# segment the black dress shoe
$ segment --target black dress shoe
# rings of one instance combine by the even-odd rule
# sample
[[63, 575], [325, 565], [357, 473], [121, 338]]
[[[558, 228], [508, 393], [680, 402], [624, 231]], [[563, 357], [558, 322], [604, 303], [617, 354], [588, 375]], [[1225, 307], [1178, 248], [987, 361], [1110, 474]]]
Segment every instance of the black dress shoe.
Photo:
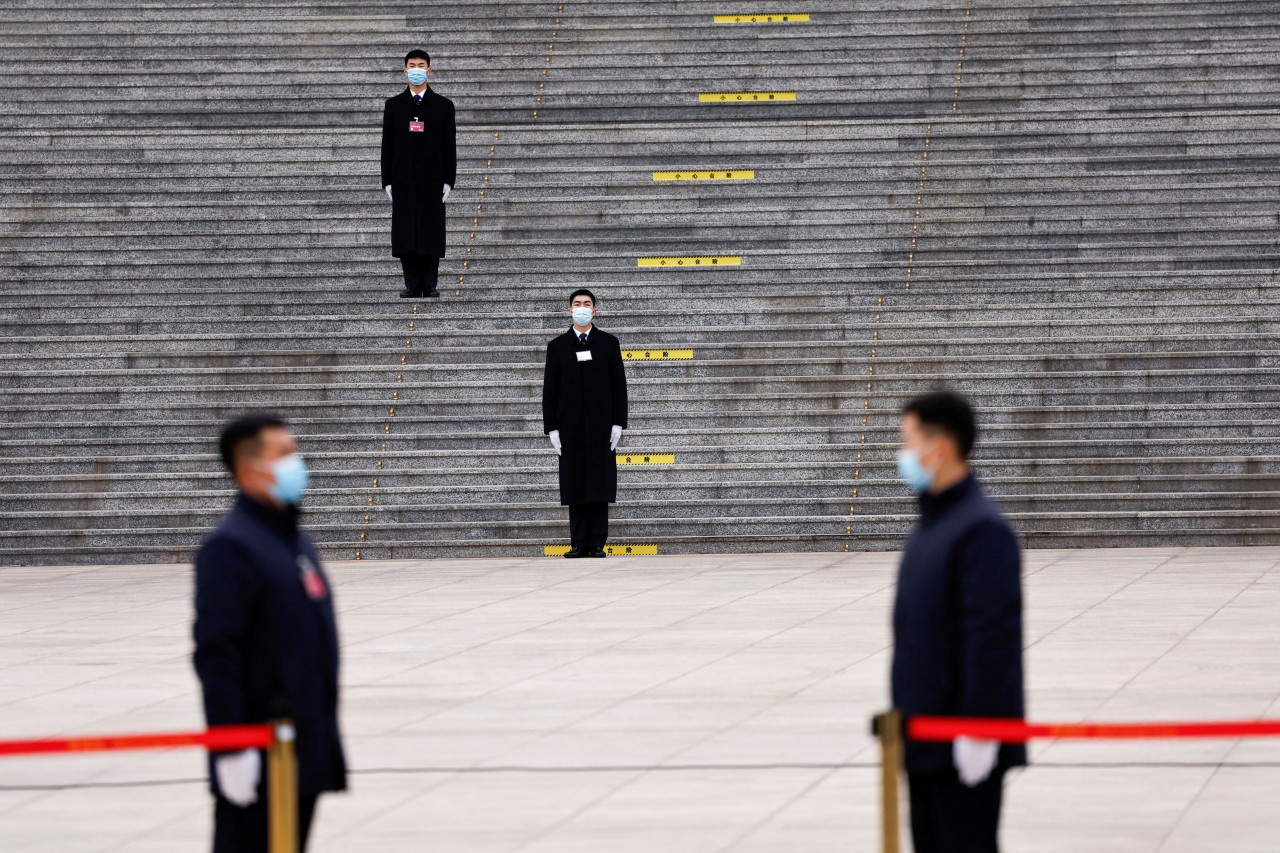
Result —
[[608, 556], [605, 550], [601, 549], [594, 549], [589, 552], [589, 556], [593, 558], [603, 558]]
[[433, 288], [428, 290], [424, 293], [419, 295], [426, 298], [436, 298], [440, 296], [438, 289]]
[[589, 553], [586, 548], [579, 547], [575, 548], [572, 548], [563, 555], [566, 558], [581, 558], [588, 557]]
[[399, 298], [419, 298], [423, 295], [421, 293], [407, 286], [399, 294]]

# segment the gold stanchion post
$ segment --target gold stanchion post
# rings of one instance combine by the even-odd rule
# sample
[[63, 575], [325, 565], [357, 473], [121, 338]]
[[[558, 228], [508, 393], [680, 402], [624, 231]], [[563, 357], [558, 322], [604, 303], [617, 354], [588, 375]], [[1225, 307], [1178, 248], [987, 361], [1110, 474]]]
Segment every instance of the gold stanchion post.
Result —
[[899, 808], [899, 773], [903, 759], [903, 726], [901, 712], [894, 710], [877, 715], [873, 721], [873, 733], [878, 737], [881, 748], [882, 828], [882, 853], [900, 853]]
[[299, 853], [298, 838], [298, 784], [295, 746], [296, 729], [290, 720], [277, 720], [272, 723], [275, 730], [275, 740], [268, 753], [269, 853]]

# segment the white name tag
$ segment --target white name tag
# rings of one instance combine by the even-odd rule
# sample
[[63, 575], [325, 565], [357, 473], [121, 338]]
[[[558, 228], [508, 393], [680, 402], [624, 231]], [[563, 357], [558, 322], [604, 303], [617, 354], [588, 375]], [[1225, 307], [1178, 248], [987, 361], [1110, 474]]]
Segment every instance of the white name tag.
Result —
[[579, 362], [592, 361], [592, 353], [589, 351], [580, 351], [576, 353], [577, 359]]

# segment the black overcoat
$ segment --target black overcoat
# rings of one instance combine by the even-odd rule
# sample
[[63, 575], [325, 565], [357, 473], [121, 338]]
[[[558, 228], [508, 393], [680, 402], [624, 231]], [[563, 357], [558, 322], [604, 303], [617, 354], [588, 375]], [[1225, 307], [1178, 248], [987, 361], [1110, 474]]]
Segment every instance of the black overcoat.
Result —
[[[443, 185], [456, 186], [456, 134], [454, 104], [427, 87], [420, 104], [415, 102], [408, 87], [402, 93], [385, 101], [381, 155], [381, 185], [392, 187], [392, 254], [396, 257], [414, 253], [440, 258], [445, 256], [446, 232], [445, 204], [442, 200]], [[414, 121], [422, 123], [422, 131], [410, 130]]]
[[[346, 767], [337, 719], [339, 650], [332, 596], [311, 537], [297, 527], [297, 510], [282, 511], [242, 495], [196, 554], [195, 639], [194, 665], [201, 684], [207, 725], [260, 724], [285, 714], [296, 722], [299, 791], [304, 797], [346, 788]], [[307, 588], [302, 575], [308, 564], [321, 576], [323, 586]]]
[[[627, 428], [627, 394], [625, 372], [618, 339], [593, 326], [585, 346], [572, 328], [548, 344], [543, 393], [544, 433], [559, 430], [562, 448], [559, 464], [559, 485], [562, 505], [616, 501], [617, 483], [616, 452], [609, 447], [612, 425]], [[590, 360], [579, 360], [579, 352], [590, 352]]]
[[[901, 560], [893, 618], [894, 642], [892, 689], [894, 706], [906, 715], [1024, 718], [1020, 553], [1014, 533], [994, 503], [988, 499], [972, 475], [939, 495], [921, 495], [921, 518], [907, 540]], [[952, 763], [951, 743], [906, 742], [905, 767], [911, 773], [946, 772]], [[998, 761], [1003, 768], [1026, 763], [1025, 745], [1003, 744]]]

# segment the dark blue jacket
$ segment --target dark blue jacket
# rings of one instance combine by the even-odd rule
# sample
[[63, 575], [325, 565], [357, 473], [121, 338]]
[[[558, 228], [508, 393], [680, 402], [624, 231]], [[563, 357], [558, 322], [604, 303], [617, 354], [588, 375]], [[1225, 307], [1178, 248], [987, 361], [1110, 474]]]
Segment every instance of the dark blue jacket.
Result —
[[[929, 715], [1024, 718], [1020, 554], [1014, 533], [994, 503], [988, 499], [972, 475], [943, 493], [921, 495], [921, 518], [907, 540], [900, 567], [893, 620], [895, 640], [892, 679], [893, 705], [907, 715]], [[907, 742], [904, 759], [909, 773], [945, 772], [952, 764], [951, 745]], [[1007, 744], [1001, 748], [1000, 766], [1026, 764], [1025, 746]]]
[[[196, 556], [195, 668], [202, 686], [207, 725], [254, 724], [285, 716], [296, 721], [300, 795], [307, 796], [346, 788], [346, 766], [337, 721], [339, 652], [332, 596], [311, 538], [298, 528], [298, 510], [283, 511], [242, 495], [205, 542]], [[304, 570], [313, 567], [323, 584], [304, 584]]]

